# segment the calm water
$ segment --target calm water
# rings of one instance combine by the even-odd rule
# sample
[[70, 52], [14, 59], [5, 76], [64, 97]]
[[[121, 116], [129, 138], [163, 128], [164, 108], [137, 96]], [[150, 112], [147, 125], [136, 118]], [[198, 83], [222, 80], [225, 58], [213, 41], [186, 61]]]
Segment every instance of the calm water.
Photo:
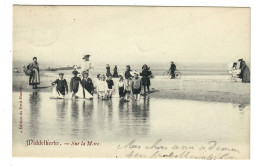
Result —
[[23, 111], [22, 117], [23, 121], [23, 133], [21, 136], [18, 130], [19, 116], [19, 92], [13, 92], [13, 140], [15, 144], [23, 144], [26, 139], [46, 139], [67, 141], [80, 140], [119, 141], [129, 139], [147, 140], [148, 141], [160, 138], [174, 142], [200, 142], [212, 140], [216, 140], [222, 142], [249, 143], [249, 106], [227, 103], [208, 103], [196, 101], [184, 100], [179, 100], [159, 99], [146, 97], [137, 102], [122, 102], [117, 98], [107, 101], [98, 100], [95, 96], [94, 101], [82, 100], [59, 100], [49, 99], [50, 93], [36, 91], [29, 93], [23, 92], [23, 97], [22, 101]]

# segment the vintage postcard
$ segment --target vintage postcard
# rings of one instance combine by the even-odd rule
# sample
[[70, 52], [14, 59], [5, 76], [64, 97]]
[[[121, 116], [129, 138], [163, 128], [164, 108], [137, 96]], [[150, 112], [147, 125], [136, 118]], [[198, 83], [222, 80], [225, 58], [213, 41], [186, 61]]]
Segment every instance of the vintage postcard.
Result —
[[153, 158], [218, 160], [245, 159], [250, 159], [250, 8], [222, 7], [162, 7], [128, 6], [37, 6], [13, 5], [13, 110], [12, 149], [14, 157], [72, 157], [95, 158]]

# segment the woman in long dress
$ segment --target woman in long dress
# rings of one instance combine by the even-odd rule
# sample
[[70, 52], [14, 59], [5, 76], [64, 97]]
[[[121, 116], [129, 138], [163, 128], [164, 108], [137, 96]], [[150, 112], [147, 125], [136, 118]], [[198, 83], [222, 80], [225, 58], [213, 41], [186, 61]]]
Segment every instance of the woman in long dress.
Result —
[[[150, 88], [149, 90], [150, 84], [150, 79], [149, 77], [151, 76], [151, 72], [146, 64], [145, 63], [142, 67], [142, 73], [141, 71], [140, 76], [142, 76], [142, 85], [144, 89], [144, 94], [150, 93]], [[146, 93], [146, 89], [147, 87], [147, 91]]]
[[37, 88], [40, 83], [40, 78], [39, 69], [39, 65], [37, 61], [37, 57], [34, 57], [33, 60], [33, 62], [29, 64], [27, 68], [31, 70], [31, 73], [29, 79], [29, 85], [32, 85], [34, 90], [36, 88]]
[[240, 71], [241, 69], [240, 78], [241, 78], [243, 83], [250, 83], [250, 71], [249, 67], [248, 67], [243, 59], [241, 59], [240, 62]]
[[113, 76], [114, 78], [118, 78], [119, 76], [118, 77], [117, 65], [115, 65], [114, 69], [113, 72], [114, 70]]
[[106, 66], [106, 71], [107, 69], [106, 73], [106, 77], [108, 77], [112, 76], [111, 72], [110, 71], [110, 67], [108, 63]]

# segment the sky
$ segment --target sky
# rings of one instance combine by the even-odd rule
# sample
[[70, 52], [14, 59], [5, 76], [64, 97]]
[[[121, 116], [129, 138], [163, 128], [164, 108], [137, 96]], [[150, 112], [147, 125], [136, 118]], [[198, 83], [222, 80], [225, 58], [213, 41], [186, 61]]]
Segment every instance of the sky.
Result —
[[13, 11], [13, 60], [31, 61], [35, 55], [39, 62], [47, 62], [63, 64], [77, 64], [82, 62], [83, 55], [90, 54], [92, 62], [117, 63], [133, 63], [137, 62], [150, 63], [162, 63], [172, 61], [180, 63], [229, 63], [241, 58], [250, 63], [250, 8], [232, 8], [194, 7], [141, 7], [125, 6], [126, 7], [101, 6], [14, 6]]

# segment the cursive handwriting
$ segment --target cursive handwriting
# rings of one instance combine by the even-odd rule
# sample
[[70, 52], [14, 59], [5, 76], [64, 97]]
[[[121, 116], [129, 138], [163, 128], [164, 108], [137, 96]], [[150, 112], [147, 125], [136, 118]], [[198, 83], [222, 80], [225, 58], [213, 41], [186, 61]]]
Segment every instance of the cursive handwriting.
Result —
[[236, 148], [225, 146], [220, 144], [216, 141], [210, 141], [204, 144], [198, 144], [190, 145], [192, 144], [187, 145], [181, 144], [183, 145], [173, 144], [175, 145], [164, 144], [162, 138], [157, 140], [151, 144], [141, 144], [137, 142], [139, 141], [133, 140], [129, 140], [131, 141], [125, 144], [119, 144], [116, 149], [124, 150], [125, 154], [125, 157], [130, 158], [162, 158], [195, 159], [210, 160], [223, 159], [236, 159], [236, 158], [240, 153], [240, 151]]

